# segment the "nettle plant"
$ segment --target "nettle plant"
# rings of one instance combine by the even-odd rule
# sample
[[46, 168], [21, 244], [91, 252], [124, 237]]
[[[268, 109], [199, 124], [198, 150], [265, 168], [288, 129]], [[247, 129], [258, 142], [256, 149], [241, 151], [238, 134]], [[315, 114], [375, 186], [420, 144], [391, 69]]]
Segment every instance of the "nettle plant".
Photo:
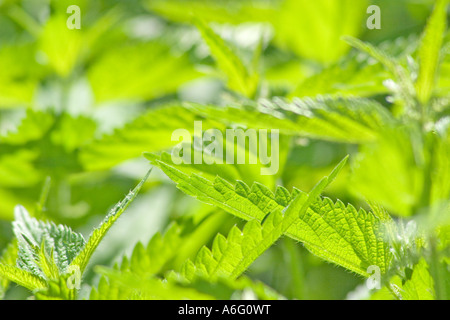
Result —
[[[144, 180], [110, 211], [100, 226], [94, 230], [87, 241], [82, 235], [73, 231], [68, 226], [56, 225], [51, 222], [43, 222], [31, 217], [24, 207], [16, 206], [13, 228], [17, 241], [11, 244], [5, 251], [0, 268], [2, 276], [6, 279], [2, 285], [5, 289], [8, 279], [34, 292], [36, 297], [71, 299], [75, 299], [77, 289], [80, 289], [80, 283], [82, 274], [85, 270], [92, 255], [107, 232], [136, 196], [149, 174]], [[12, 263], [15, 259], [16, 266]]]
[[[279, 98], [253, 101], [263, 87], [256, 67], [260, 52], [255, 53], [251, 68], [203, 21], [195, 21], [218, 66], [227, 79], [229, 88], [244, 97], [228, 107], [194, 104], [157, 109], [137, 119], [122, 129], [93, 143], [82, 150], [81, 157], [87, 167], [95, 168], [108, 162], [112, 155], [103, 145], [135, 145], [137, 149], [146, 144], [149, 136], [142, 133], [144, 128], [165, 133], [178, 129], [181, 123], [190, 128], [196, 119], [204, 119], [204, 127], [223, 129], [236, 124], [249, 128], [281, 130], [280, 159], [294, 138], [303, 137], [356, 145], [358, 150], [350, 159], [353, 168], [346, 181], [354, 192], [367, 200], [368, 211], [321, 195], [346, 166], [348, 157], [344, 158], [329, 175], [323, 178], [308, 192], [274, 185], [278, 176], [255, 179], [259, 169], [222, 164], [175, 164], [168, 152], [154, 152], [170, 146], [154, 137], [155, 148], [144, 154], [152, 165], [159, 168], [186, 194], [222, 210], [246, 222], [242, 227], [233, 226], [227, 236], [218, 234], [211, 244], [200, 249], [192, 259], [186, 254], [191, 244], [205, 241], [201, 234], [222, 222], [215, 216], [208, 216], [195, 225], [172, 223], [163, 235], [157, 233], [147, 245], [137, 244], [131, 257], [124, 257], [121, 263], [112, 268], [96, 266], [95, 271], [102, 276], [98, 285], [91, 290], [90, 299], [284, 299], [281, 294], [244, 274], [253, 263], [283, 236], [300, 243], [314, 255], [369, 280], [370, 297], [374, 299], [448, 299], [450, 294], [449, 254], [450, 230], [450, 103], [446, 79], [440, 77], [441, 66], [448, 68], [448, 36], [446, 25], [448, 1], [438, 0], [421, 39], [413, 39], [412, 49], [398, 51], [398, 42], [377, 47], [350, 37], [343, 39], [356, 49], [344, 63], [346, 71], [337, 64], [306, 80], [295, 91], [291, 100]], [[0, 261], [1, 290], [5, 290], [11, 281], [29, 289], [37, 299], [75, 299], [90, 258], [109, 229], [136, 196], [147, 177], [108, 214], [99, 228], [94, 230], [88, 240], [68, 227], [38, 220], [30, 216], [23, 207], [17, 206], [13, 228], [16, 239], [5, 251]], [[335, 94], [302, 99], [297, 98], [304, 90], [324, 86], [336, 76], [349, 85]], [[381, 77], [388, 92], [388, 108], [377, 99], [366, 98], [364, 93], [379, 93], [378, 81]], [[353, 64], [363, 64], [363, 68], [354, 69]]]

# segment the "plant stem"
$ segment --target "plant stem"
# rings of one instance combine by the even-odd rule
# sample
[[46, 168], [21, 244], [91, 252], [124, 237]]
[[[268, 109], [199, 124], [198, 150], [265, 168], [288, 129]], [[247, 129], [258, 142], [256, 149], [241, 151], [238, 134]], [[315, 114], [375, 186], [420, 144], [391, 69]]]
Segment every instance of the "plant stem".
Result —
[[42, 219], [43, 214], [48, 197], [48, 196], [50, 189], [51, 184], [51, 180], [50, 176], [47, 176], [44, 182], [44, 183], [39, 200], [39, 201], [36, 206], [36, 212], [35, 216], [39, 219]]
[[284, 246], [287, 252], [288, 256], [292, 283], [291, 284], [291, 290], [293, 298], [301, 300], [308, 299], [305, 297], [304, 282], [305, 277], [304, 274], [304, 269], [303, 265], [302, 258], [299, 253], [297, 248], [294, 243], [293, 240], [285, 238], [284, 241]]
[[435, 288], [436, 300], [446, 300], [447, 295], [446, 290], [445, 281], [445, 277], [442, 273], [441, 263], [440, 261], [440, 257], [437, 246], [437, 238], [435, 235], [431, 235], [429, 239], [430, 249], [430, 272], [434, 280]]

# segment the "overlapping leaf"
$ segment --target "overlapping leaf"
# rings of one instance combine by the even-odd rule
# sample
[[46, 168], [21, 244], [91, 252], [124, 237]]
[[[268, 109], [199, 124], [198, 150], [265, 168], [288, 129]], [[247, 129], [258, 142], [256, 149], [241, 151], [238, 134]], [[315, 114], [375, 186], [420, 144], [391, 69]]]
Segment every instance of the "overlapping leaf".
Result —
[[2, 287], [7, 285], [3, 278], [16, 283], [34, 292], [38, 299], [74, 299], [77, 291], [67, 286], [67, 281], [73, 269], [80, 271], [77, 276], [81, 277], [93, 253], [107, 232], [134, 199], [150, 173], [150, 170], [140, 184], [112, 209], [98, 229], [96, 228], [86, 243], [82, 235], [74, 232], [68, 226], [56, 225], [51, 222], [47, 223], [30, 217], [26, 210], [17, 205], [13, 227], [18, 243], [17, 267], [11, 264], [11, 258], [7, 257], [0, 262], [0, 274]]
[[106, 135], [83, 148], [81, 152], [81, 158], [85, 167], [89, 170], [99, 170], [109, 168], [123, 161], [138, 157], [145, 151], [155, 152], [167, 149], [176, 145], [180, 141], [173, 141], [172, 136], [173, 132], [178, 129], [185, 129], [192, 133], [194, 129], [194, 121], [199, 120], [203, 120], [203, 129], [214, 128], [220, 129], [225, 127], [217, 122], [213, 122], [206, 120], [198, 114], [187, 109], [180, 105], [171, 105], [151, 110], [110, 135]]
[[208, 45], [213, 56], [222, 72], [226, 74], [230, 88], [239, 92], [250, 98], [255, 95], [259, 79], [258, 74], [248, 68], [230, 47], [226, 44], [224, 40], [211, 29], [207, 24], [202, 21], [198, 20], [197, 25], [205, 41]]
[[191, 105], [193, 109], [200, 113], [212, 118], [237, 123], [241, 123], [253, 128], [279, 129], [283, 132], [294, 135], [299, 135], [318, 138], [333, 141], [338, 141], [355, 143], [371, 141], [375, 139], [382, 128], [391, 126], [396, 122], [387, 110], [380, 104], [372, 100], [360, 98], [333, 98], [324, 96], [313, 99], [295, 99], [291, 102], [281, 99], [263, 100], [256, 106], [250, 106], [221, 108], [213, 106]]
[[[15, 265], [17, 258], [18, 253], [17, 242], [16, 240], [13, 240], [5, 249], [2, 254], [0, 258], [0, 263], [3, 265]], [[0, 299], [3, 299], [5, 293], [8, 288], [10, 283], [9, 279], [1, 277], [0, 275]]]
[[420, 68], [418, 78], [416, 84], [416, 89], [419, 101], [423, 104], [427, 104], [429, 100], [433, 95], [437, 78], [441, 55], [441, 50], [443, 42], [444, 34], [446, 30], [448, 0], [437, 0], [433, 14], [432, 14], [425, 30], [421, 45], [419, 49]]
[[[388, 222], [386, 217], [379, 217], [362, 209], [358, 211], [351, 205], [346, 206], [340, 201], [335, 203], [328, 198], [317, 200], [311, 204], [285, 232], [287, 236], [304, 243], [307, 248], [315, 254], [328, 261], [335, 263], [361, 275], [367, 276], [367, 268], [372, 265], [376, 265], [384, 272], [389, 268], [390, 260], [389, 247], [383, 229], [383, 223]], [[157, 160], [153, 163], [158, 166], [176, 183], [178, 188], [187, 194], [195, 197], [204, 202], [217, 206], [234, 215], [245, 220], [255, 220], [260, 223], [272, 212], [284, 210], [301, 191], [295, 190], [291, 193], [284, 188], [278, 187], [275, 194], [262, 185], [256, 183], [250, 187], [240, 181], [234, 186], [219, 177], [212, 181], [195, 174], [187, 175], [179, 169]]]
[[51, 256], [52, 261], [50, 263], [54, 262], [57, 268], [56, 275], [65, 273], [69, 265], [80, 252], [85, 244], [85, 241], [82, 235], [74, 232], [70, 228], [60, 225], [58, 226], [53, 223], [47, 223], [31, 218], [23, 207], [19, 206], [16, 208], [15, 219], [13, 223], [13, 228], [17, 238], [19, 247], [17, 265], [22, 269], [44, 279], [51, 279], [51, 272], [47, 268], [47, 258]]
[[70, 266], [78, 266], [83, 273], [87, 266], [92, 255], [108, 231], [136, 197], [145, 182], [152, 171], [150, 170], [143, 179], [133, 190], [129, 192], [127, 196], [114, 207], [105, 218], [102, 223], [98, 228], [93, 231], [88, 240], [82, 249], [76, 257], [71, 262]]
[[[92, 289], [90, 296], [90, 300], [119, 299], [141, 299], [145, 297], [156, 299], [174, 298], [165, 295], [160, 290], [165, 290], [161, 285], [161, 280], [156, 277], [166, 274], [165, 282], [169, 282], [173, 288], [177, 288], [191, 293], [190, 298], [199, 299], [207, 294], [209, 298], [224, 299], [229, 299], [239, 291], [250, 290], [258, 297], [262, 299], [277, 299], [281, 297], [263, 284], [244, 277], [237, 281], [222, 277], [218, 277], [215, 282], [209, 282], [204, 278], [198, 277], [193, 281], [187, 282], [185, 277], [173, 271], [166, 273], [170, 265], [178, 269], [175, 261], [186, 256], [187, 244], [189, 246], [205, 233], [205, 228], [211, 228], [211, 223], [215, 223], [216, 218], [213, 215], [190, 232], [186, 232], [184, 227], [178, 224], [172, 224], [162, 236], [159, 232], [152, 238], [146, 248], [140, 242], [136, 245], [130, 258], [124, 257], [120, 266], [116, 265], [113, 269], [102, 268], [97, 270], [102, 276], [97, 287]], [[152, 279], [146, 280], [142, 283], [143, 279]]]

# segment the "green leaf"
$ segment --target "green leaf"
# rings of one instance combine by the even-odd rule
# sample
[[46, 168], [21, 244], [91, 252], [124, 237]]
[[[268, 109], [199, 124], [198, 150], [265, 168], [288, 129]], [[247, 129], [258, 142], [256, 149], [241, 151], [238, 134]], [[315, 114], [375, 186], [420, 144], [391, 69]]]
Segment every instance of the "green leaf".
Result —
[[321, 201], [312, 205], [299, 222], [288, 234], [292, 238], [304, 242], [306, 248], [314, 254], [328, 261], [333, 262], [361, 275], [367, 276], [367, 267], [372, 266], [378, 266], [383, 274], [388, 270], [391, 262], [390, 247], [385, 235], [385, 230], [383, 225], [386, 221], [381, 220], [372, 213], [361, 209], [357, 210], [351, 205], [346, 205], [340, 201], [334, 202], [326, 198]]
[[66, 226], [42, 222], [30, 217], [27, 211], [21, 206], [17, 206], [15, 212], [15, 220], [13, 223], [13, 229], [17, 239], [19, 248], [18, 253], [17, 265], [22, 269], [44, 279], [56, 279], [59, 274], [64, 274], [70, 264], [81, 251], [86, 242], [82, 235], [74, 232]]
[[205, 21], [210, 22], [227, 23], [238, 24], [251, 21], [260, 22], [270, 21], [276, 13], [274, 5], [270, 2], [255, 0], [218, 0], [214, 1], [194, 0], [147, 0], [145, 3], [148, 9], [170, 20], [178, 22], [188, 23], [192, 22], [193, 17], [199, 18]]
[[[385, 273], [389, 267], [391, 258], [383, 225], [387, 220], [363, 209], [357, 210], [351, 205], [346, 206], [340, 201], [334, 202], [328, 198], [320, 199], [314, 201], [304, 213], [300, 215], [284, 234], [302, 243], [314, 254], [328, 261], [335, 263], [363, 276], [368, 276], [367, 271], [368, 266], [376, 265]], [[275, 194], [266, 187], [257, 183], [253, 184], [251, 188], [244, 183], [238, 181], [235, 186], [219, 177], [214, 180], [208, 180], [195, 174], [188, 175], [181, 171], [183, 169], [156, 160], [153, 164], [159, 167], [175, 182], [180, 190], [202, 201], [216, 206], [238, 217], [248, 221], [257, 220], [251, 223], [262, 223], [266, 216], [274, 212], [281, 212], [302, 192], [296, 189], [291, 194], [283, 187], [277, 187]], [[324, 179], [318, 186], [319, 191], [328, 183], [328, 179]], [[274, 214], [272, 218], [278, 217]]]
[[350, 0], [336, 0], [332, 1], [324, 0], [317, 0], [313, 2], [306, 0], [287, 0], [282, 2], [281, 9], [277, 14], [277, 21], [275, 25], [276, 34], [274, 39], [283, 47], [287, 47], [300, 56], [305, 58], [310, 59], [326, 64], [334, 62], [342, 56], [349, 48], [345, 43], [341, 41], [341, 37], [345, 35], [358, 36], [361, 23], [364, 18], [369, 3], [365, 0], [354, 1]]
[[99, 281], [97, 288], [92, 288], [90, 293], [89, 300], [129, 300], [131, 295], [131, 291], [128, 287], [122, 286], [117, 284], [111, 280], [108, 280], [107, 276], [102, 276]]
[[[12, 266], [16, 264], [18, 253], [17, 240], [12, 240], [14, 241], [10, 242], [4, 250], [0, 258], [0, 264], [4, 265], [8, 265]], [[10, 283], [9, 279], [5, 277], [5, 278], [0, 275], [0, 299], [3, 299], [5, 293], [8, 288]]]
[[[188, 282], [179, 274], [172, 271], [168, 275], [166, 279], [161, 279], [150, 277], [145, 277], [121, 270], [102, 268], [100, 267], [95, 270], [102, 275], [98, 288], [93, 288], [90, 296], [90, 300], [129, 300], [152, 299], [168, 299], [172, 300], [177, 299], [217, 299], [221, 300], [228, 299], [260, 299], [267, 300], [283, 299], [285, 298], [259, 281], [254, 281], [244, 276], [236, 280], [224, 278], [219, 278], [214, 282], [210, 282], [203, 278], [198, 277], [192, 282]], [[173, 290], [177, 292], [168, 292]]]
[[429, 272], [429, 268], [425, 260], [421, 259], [418, 264], [414, 267], [411, 279], [407, 281], [403, 286], [403, 292], [401, 293], [404, 300], [432, 300], [435, 298], [434, 285], [433, 279]]
[[32, 291], [39, 289], [43, 289], [47, 287], [46, 281], [39, 277], [31, 273], [14, 266], [6, 265], [0, 263], [0, 276], [7, 279]]
[[134, 248], [132, 254], [129, 260], [125, 258], [124, 259], [121, 266], [121, 270], [126, 270], [141, 276], [151, 276], [159, 274], [163, 271], [166, 265], [175, 259], [180, 249], [186, 241], [186, 239], [182, 234], [183, 229], [177, 224], [172, 224], [167, 230], [163, 236], [159, 233], [155, 234], [145, 248], [140, 242]]
[[[183, 146], [183, 153], [190, 149], [191, 151], [191, 163], [180, 163], [186, 172], [197, 173], [211, 179], [218, 175], [230, 182], [241, 180], [248, 183], [257, 182], [264, 184], [268, 186], [273, 186], [277, 177], [281, 174], [283, 166], [289, 148], [290, 138], [279, 137], [279, 140], [272, 143], [267, 141], [268, 149], [275, 146], [279, 152], [274, 152], [268, 164], [261, 163], [257, 150], [253, 150], [249, 147], [250, 143], [245, 140], [236, 139], [232, 136], [228, 138], [225, 130], [220, 132], [223, 138], [221, 145], [223, 148], [221, 153], [216, 151], [208, 154], [205, 150], [206, 143], [203, 144], [201, 151], [192, 144]], [[174, 164], [174, 148], [171, 153], [163, 152], [159, 155], [146, 152], [142, 155], [150, 160], [161, 160], [165, 162]], [[245, 163], [228, 163], [227, 156], [234, 147], [234, 155], [248, 159], [252, 159]], [[256, 133], [253, 147], [265, 143], [261, 136]], [[195, 159], [202, 159], [201, 163], [196, 163]], [[214, 138], [220, 139], [220, 135]]]
[[66, 152], [73, 152], [90, 142], [93, 138], [96, 130], [96, 122], [89, 118], [81, 116], [74, 117], [67, 113], [63, 113], [59, 118], [57, 122], [57, 127], [51, 132], [50, 137], [51, 142], [55, 145], [62, 146]]
[[[329, 177], [324, 178], [313, 189], [309, 195], [300, 192], [286, 209], [273, 211], [264, 218], [262, 223], [255, 220], [248, 222], [242, 232], [235, 227], [231, 231], [227, 240], [220, 235], [214, 240], [212, 252], [204, 246], [198, 254], [194, 265], [189, 259], [182, 269], [182, 278], [190, 282], [208, 278], [215, 283], [220, 279], [236, 279], [249, 267], [251, 263], [271, 246], [285, 233], [303, 211], [306, 211], [309, 206], [334, 179], [346, 162], [346, 157], [332, 172]], [[122, 282], [131, 277], [137, 277], [141, 279], [147, 279], [156, 273], [173, 258], [173, 254], [179, 250], [183, 251], [181, 241], [179, 229], [175, 226], [170, 228], [163, 239], [158, 234], [154, 236], [146, 250], [140, 243], [136, 246], [130, 260], [124, 259], [120, 268], [120, 275], [117, 270], [112, 282]], [[93, 291], [92, 299], [102, 296], [109, 296], [109, 289], [105, 292]], [[144, 288], [139, 286], [139, 292], [145, 292]], [[118, 288], [119, 292], [126, 291], [126, 288]], [[286, 194], [281, 193], [280, 199]], [[127, 286], [131, 285], [127, 282]]]
[[[50, 111], [45, 112], [28, 110], [26, 115], [16, 129], [8, 132], [4, 136], [0, 136], [0, 175], [5, 178], [0, 182], [0, 186], [10, 187], [31, 188], [42, 182], [46, 176], [61, 176], [65, 174], [81, 171], [81, 165], [78, 160], [78, 149], [92, 139], [97, 125], [92, 119], [82, 116], [74, 117], [64, 111], [60, 114]], [[28, 198], [23, 196], [17, 203], [26, 203]]]
[[[164, 44], [156, 41], [141, 44], [121, 45], [113, 50], [105, 50], [105, 53], [89, 68], [88, 75], [89, 80], [92, 85], [95, 97], [97, 102], [116, 101], [142, 101], [152, 99], [176, 92], [179, 86], [186, 82], [196, 78], [200, 75], [194, 68], [187, 55], [183, 54], [176, 55], [171, 48]], [[110, 74], [113, 69], [115, 74], [110, 76], [104, 76]]]
[[385, 93], [387, 90], [383, 83], [389, 74], [383, 68], [381, 64], [372, 64], [372, 59], [367, 57], [363, 61], [361, 58], [357, 59], [355, 53], [351, 56], [346, 56], [346, 59], [338, 63], [332, 65], [318, 73], [300, 82], [294, 91], [289, 94], [289, 97], [314, 97], [321, 94], [329, 94], [335, 96], [339, 96], [350, 97], [354, 96], [367, 97]]
[[400, 216], [411, 216], [420, 204], [422, 194], [426, 194], [424, 183], [425, 176], [422, 168], [428, 156], [424, 147], [424, 142], [418, 133], [404, 128], [399, 128], [381, 133], [379, 141], [363, 145], [354, 160], [352, 173], [350, 177], [350, 190], [359, 197], [378, 202], [393, 214]]
[[215, 128], [220, 129], [225, 127], [216, 121], [206, 120], [198, 114], [180, 105], [169, 105], [162, 107], [153, 109], [137, 118], [120, 129], [115, 130], [112, 134], [106, 135], [84, 147], [81, 151], [81, 159], [86, 169], [91, 170], [99, 170], [108, 169], [118, 164], [123, 161], [139, 157], [144, 151], [153, 152], [165, 150], [170, 148], [180, 142], [172, 140], [172, 135], [175, 130], [183, 128], [192, 133], [194, 129], [194, 121], [202, 120], [203, 129]]
[[388, 53], [371, 44], [367, 42], [364, 42], [356, 38], [348, 36], [344, 36], [343, 40], [353, 47], [359, 50], [368, 54], [382, 64], [395, 75], [399, 72], [396, 65], [396, 59], [388, 54]]
[[416, 92], [413, 81], [411, 76], [397, 58], [392, 57], [389, 53], [371, 44], [352, 37], [347, 36], [342, 38], [349, 44], [357, 49], [370, 55], [384, 66], [394, 77], [394, 79], [399, 87], [399, 92], [393, 92], [400, 96], [402, 102], [409, 111], [417, 111], [416, 99]]
[[[130, 258], [123, 257], [121, 264], [113, 268], [123, 273], [128, 273], [140, 278], [145, 279], [157, 276], [161, 276], [169, 270], [177, 270], [188, 258], [193, 257], [202, 245], [211, 238], [211, 234], [215, 232], [223, 223], [225, 216], [222, 214], [208, 214], [208, 216], [197, 223], [189, 219], [182, 221], [182, 223], [173, 223], [169, 226], [164, 234], [156, 233], [145, 248], [140, 242], [136, 244]], [[117, 283], [103, 275], [97, 290], [94, 288], [91, 292], [91, 299], [102, 299], [107, 296], [116, 299], [126, 299], [129, 292], [126, 288], [119, 287]]]
[[[289, 94], [289, 97], [313, 97], [326, 94], [338, 97], [350, 97], [354, 96], [363, 97], [372, 97], [378, 95], [385, 94], [389, 92], [388, 88], [384, 85], [385, 80], [391, 77], [389, 70], [386, 69], [382, 63], [374, 63], [373, 57], [366, 52], [362, 52], [353, 50], [337, 62], [300, 82], [295, 90]], [[403, 61], [415, 51], [417, 47], [417, 40], [415, 36], [411, 35], [412, 36], [396, 38], [395, 40], [385, 41], [379, 45], [380, 49], [393, 57], [392, 59]]]
[[[123, 290], [128, 299], [137, 300], [210, 300], [214, 298], [209, 295], [199, 292], [194, 289], [178, 286], [171, 282], [167, 282], [157, 278], [149, 278], [143, 279], [132, 274], [119, 272], [118, 271], [100, 267], [96, 267], [96, 272], [100, 273], [106, 276], [116, 285]], [[95, 298], [94, 294], [91, 298]]]
[[[123, 274], [127, 277], [137, 277], [141, 279], [147, 279], [164, 273], [172, 266], [176, 268], [179, 260], [184, 258], [183, 262], [190, 256], [189, 247], [200, 237], [202, 241], [203, 237], [206, 232], [205, 228], [211, 228], [222, 219], [218, 220], [213, 215], [197, 226], [190, 232], [184, 225], [173, 223], [168, 227], [166, 232], [162, 236], [159, 232], [153, 236], [145, 248], [140, 241], [134, 248], [130, 258], [123, 257], [120, 266], [115, 265], [114, 270]], [[97, 288], [92, 288], [90, 296], [90, 300], [123, 300], [133, 298], [133, 291], [128, 287], [122, 285], [113, 279], [103, 273]]]
[[449, 1], [447, 0], [437, 0], [436, 2], [434, 11], [430, 18], [426, 27], [422, 41], [419, 50], [419, 57], [420, 67], [416, 85], [417, 96], [420, 102], [424, 105], [426, 105], [432, 96], [435, 88], [440, 60], [440, 55], [447, 23], [447, 9]]
[[46, 289], [42, 289], [35, 291], [34, 295], [37, 300], [76, 300], [76, 289], [69, 289], [67, 284], [67, 280], [68, 276], [66, 275], [60, 277], [55, 280], [48, 281]]
[[153, 236], [145, 248], [140, 242], [134, 248], [130, 259], [124, 258], [120, 268], [123, 271], [129, 271], [141, 277], [145, 277], [161, 275], [167, 271], [173, 269], [177, 270], [188, 258], [193, 257], [206, 240], [207, 242], [224, 221], [225, 215], [214, 213], [208, 216], [197, 223], [189, 219], [180, 223], [173, 223], [168, 227], [166, 232], [162, 236], [159, 232]]
[[431, 175], [432, 182], [431, 193], [431, 203], [437, 203], [450, 199], [450, 121], [449, 126], [446, 132], [442, 138], [436, 139], [435, 148], [432, 159], [433, 161], [432, 165], [434, 169]]
[[34, 206], [33, 205], [33, 202], [29, 200], [25, 200], [19, 195], [12, 191], [5, 190], [0, 188], [0, 196], [3, 200], [0, 204], [0, 217], [2, 220], [9, 221], [13, 221], [14, 219], [14, 209], [17, 204], [22, 202], [23, 203], [30, 207]]
[[[209, 178], [214, 178], [216, 174], [229, 181], [234, 181], [239, 179], [243, 180], [252, 179], [257, 175], [255, 174], [251, 175], [247, 175], [248, 171], [242, 170], [238, 170], [241, 168], [237, 165], [219, 164], [214, 163], [209, 165], [203, 162], [202, 164], [179, 164], [184, 168], [185, 172], [197, 173]], [[159, 155], [153, 153], [145, 152], [144, 157], [152, 162], [158, 160], [160, 160], [166, 163], [174, 164], [171, 153], [163, 152]], [[198, 151], [194, 150], [194, 148], [191, 148], [193, 157]]]
[[0, 68], [2, 72], [0, 75], [0, 85], [2, 89], [0, 92], [0, 109], [30, 106], [37, 90], [40, 77], [44, 77], [43, 67], [37, 63], [34, 55], [36, 48], [36, 44], [22, 44], [8, 45], [3, 42], [0, 51]]
[[421, 259], [414, 267], [408, 279], [403, 279], [399, 276], [394, 276], [388, 285], [390, 289], [384, 287], [379, 291], [374, 293], [371, 299], [378, 300], [396, 299], [401, 300], [435, 300], [436, 298], [433, 279], [429, 271], [429, 267], [425, 259]]
[[319, 96], [314, 99], [301, 99], [295, 98], [292, 102], [278, 98], [271, 100], [261, 100], [257, 106], [249, 106], [239, 107], [231, 106], [226, 108], [220, 107], [191, 104], [191, 108], [209, 118], [236, 123], [244, 124], [250, 128], [279, 129], [282, 133], [309, 137], [341, 142], [360, 143], [375, 140], [382, 129], [393, 125], [395, 121], [389, 112], [381, 105], [373, 100], [361, 98], [332, 98], [328, 96]]
[[215, 59], [219, 67], [228, 78], [228, 84], [230, 88], [243, 94], [244, 96], [252, 98], [255, 94], [258, 86], [259, 78], [258, 74], [250, 70], [245, 66], [243, 62], [225, 42], [222, 38], [213, 31], [205, 22], [196, 19], [196, 24], [201, 33], [203, 38], [209, 47], [212, 55]]
[[444, 48], [443, 51], [447, 53], [443, 56], [442, 63], [440, 66], [440, 75], [438, 78], [438, 89], [436, 93], [436, 95], [442, 97], [442, 96], [446, 97], [450, 91], [450, 43], [448, 40], [445, 46], [446, 46], [446, 52]]
[[51, 113], [39, 111], [35, 111], [28, 109], [25, 116], [16, 130], [8, 132], [5, 136], [0, 136], [0, 143], [4, 144], [13, 145], [18, 145], [37, 140], [42, 139], [47, 131], [49, 130], [54, 123], [54, 119]]
[[227, 238], [220, 235], [216, 237], [210, 250], [205, 247], [201, 250], [193, 263], [189, 261], [185, 264], [182, 275], [190, 280], [199, 275], [214, 281], [219, 277], [235, 279], [245, 272], [252, 263], [263, 253], [268, 249], [284, 234], [285, 234], [297, 219], [304, 214], [309, 207], [321, 193], [335, 178], [347, 161], [347, 156], [332, 172], [329, 177], [322, 179], [312, 190], [309, 194], [301, 193], [296, 196], [292, 201], [283, 211], [276, 209], [265, 216], [261, 223], [256, 220], [250, 220], [245, 226], [242, 231], [235, 227], [232, 228]]
[[349, 159], [349, 155], [347, 155], [339, 164], [333, 169], [329, 176], [326, 177], [326, 183], [325, 187], [321, 188], [320, 187], [320, 181], [319, 183], [313, 190], [313, 191], [317, 190], [321, 190], [319, 191], [322, 192], [324, 188], [331, 184], [337, 177], [340, 172], [347, 163], [348, 159]]
[[39, 36], [39, 47], [46, 56], [50, 65], [59, 76], [66, 77], [71, 73], [80, 57], [83, 46], [83, 39], [82, 30], [71, 30], [66, 26], [67, 18], [65, 14], [54, 14], [48, 20]]
[[232, 228], [227, 238], [220, 235], [216, 237], [210, 250], [205, 247], [199, 252], [194, 262], [188, 261], [182, 271], [183, 276], [190, 280], [199, 275], [206, 277], [213, 281], [218, 277], [229, 277], [234, 280], [241, 275], [256, 259], [276, 242], [289, 228], [296, 221], [297, 215], [308, 208], [309, 201], [309, 195], [304, 194], [300, 194], [291, 203], [284, 212], [278, 210], [268, 214], [263, 223], [253, 220], [247, 223], [242, 231], [235, 227]]
[[[3, 155], [0, 154], [0, 174], [2, 177], [2, 181], [0, 181], [0, 186], [7, 188], [19, 188], [37, 184], [42, 178], [41, 172], [33, 166], [33, 161], [36, 157], [36, 154], [30, 150], [20, 149], [22, 150], [11, 151], [10, 153]], [[14, 206], [18, 203], [22, 203], [19, 199], [12, 207], [10, 212], [13, 212]]]
[[145, 182], [152, 171], [150, 170], [143, 179], [133, 190], [129, 192], [127, 196], [114, 207], [108, 214], [100, 226], [92, 232], [87, 242], [84, 246], [81, 251], [71, 263], [70, 266], [78, 266], [82, 274], [87, 266], [92, 255], [108, 231], [136, 197]]
[[[163, 275], [170, 270], [178, 270], [182, 264], [189, 258], [194, 257], [196, 253], [203, 244], [210, 239], [212, 235], [223, 223], [226, 216], [222, 214], [213, 213], [208, 215], [199, 222], [195, 222], [190, 218], [180, 221], [180, 223], [172, 223], [167, 229], [164, 234], [156, 233], [151, 239], [145, 248], [140, 241], [134, 248], [130, 258], [123, 257], [121, 264], [114, 267], [114, 270], [128, 276], [133, 276], [140, 279], [146, 279]], [[103, 274], [97, 288], [92, 289], [90, 298], [93, 300], [102, 299], [121, 299], [119, 300], [134, 298], [132, 290], [119, 284], [118, 282]]]

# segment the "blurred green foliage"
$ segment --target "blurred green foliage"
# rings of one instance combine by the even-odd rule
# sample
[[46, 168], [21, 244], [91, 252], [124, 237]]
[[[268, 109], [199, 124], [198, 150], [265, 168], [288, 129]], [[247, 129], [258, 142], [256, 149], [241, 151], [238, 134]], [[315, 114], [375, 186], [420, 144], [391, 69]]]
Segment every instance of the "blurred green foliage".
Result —
[[[434, 39], [420, 49], [422, 34], [435, 0], [130, 0], [0, 0], [0, 250], [14, 238], [10, 228], [15, 205], [22, 204], [33, 215], [67, 225], [85, 234], [143, 177], [149, 166], [141, 153], [167, 151], [175, 145], [170, 134], [179, 127], [192, 130], [194, 121], [202, 119], [204, 128], [224, 129], [235, 126], [282, 129], [281, 168], [277, 176], [261, 178], [258, 167], [239, 165], [196, 169], [209, 178], [218, 174], [229, 181], [261, 182], [272, 190], [276, 184], [308, 191], [348, 153], [352, 163], [326, 192], [327, 196], [364, 207], [366, 200], [380, 203], [395, 217], [419, 217], [425, 226], [434, 225], [431, 218], [424, 218], [423, 212], [443, 209], [438, 223], [442, 252], [448, 253], [450, 178], [449, 92], [450, 88], [450, 37], [447, 31], [442, 41], [441, 68], [422, 81], [430, 86], [419, 94], [419, 102], [433, 110], [418, 119], [403, 94], [409, 84], [369, 54], [353, 48], [342, 36], [351, 36], [368, 42], [383, 50], [407, 71], [413, 83], [419, 78], [425, 61], [432, 63]], [[176, 256], [154, 273], [162, 274], [192, 257], [219, 232], [226, 234], [234, 224], [243, 225], [240, 220], [224, 214], [222, 210], [198, 202], [181, 193], [161, 172], [156, 169], [121, 223], [105, 239], [92, 264], [110, 266], [131, 254], [138, 240], [147, 243], [154, 234], [176, 223], [186, 235], [199, 230]], [[260, 280], [285, 297], [303, 299], [340, 299], [357, 296], [355, 288], [363, 283], [363, 278], [325, 263], [289, 239], [283, 239], [255, 262], [245, 276]], [[108, 268], [95, 271], [91, 267], [85, 277], [84, 295], [99, 299], [107, 277], [113, 279], [118, 275]], [[372, 3], [381, 7], [382, 27], [379, 31], [366, 28], [367, 9]], [[81, 29], [70, 30], [66, 25], [70, 4], [81, 8]], [[28, 293], [12, 287], [5, 298], [26, 297]], [[243, 283], [221, 284], [232, 292], [247, 285], [244, 278]], [[255, 290], [262, 299], [277, 296], [260, 288]], [[177, 298], [176, 289], [160, 289], [170, 297]], [[312, 120], [302, 114], [303, 107], [315, 115]], [[150, 288], [155, 284], [151, 282], [142, 284]]]

